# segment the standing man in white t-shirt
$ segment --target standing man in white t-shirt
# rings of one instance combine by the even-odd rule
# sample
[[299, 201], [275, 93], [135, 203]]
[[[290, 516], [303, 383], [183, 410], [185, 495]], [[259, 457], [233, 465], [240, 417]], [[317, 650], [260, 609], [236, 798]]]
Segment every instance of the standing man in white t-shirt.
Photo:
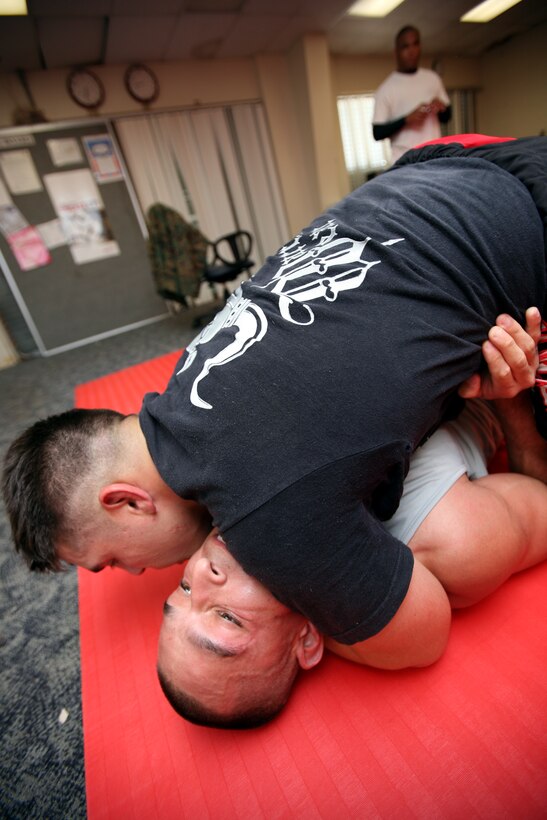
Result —
[[373, 121], [373, 135], [376, 140], [390, 138], [394, 163], [406, 151], [424, 142], [441, 137], [440, 124], [448, 122], [452, 114], [448, 95], [439, 76], [431, 70], [418, 67], [421, 54], [420, 33], [415, 27], [406, 26], [400, 30], [395, 39], [396, 71], [392, 72], [376, 91]]

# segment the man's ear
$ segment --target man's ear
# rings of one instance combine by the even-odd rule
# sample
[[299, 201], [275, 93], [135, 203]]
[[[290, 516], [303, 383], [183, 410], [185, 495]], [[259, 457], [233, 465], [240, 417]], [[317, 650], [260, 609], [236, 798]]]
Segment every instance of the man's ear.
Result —
[[152, 515], [156, 513], [156, 505], [150, 494], [141, 487], [132, 484], [120, 483], [114, 483], [102, 487], [99, 493], [99, 499], [102, 506], [107, 512], [113, 512], [126, 506], [128, 511], [132, 513], [139, 514]]
[[324, 647], [323, 637], [316, 628], [310, 621], [306, 621], [298, 636], [298, 641], [296, 647], [296, 654], [299, 664], [302, 669], [309, 670], [319, 663], [323, 655]]

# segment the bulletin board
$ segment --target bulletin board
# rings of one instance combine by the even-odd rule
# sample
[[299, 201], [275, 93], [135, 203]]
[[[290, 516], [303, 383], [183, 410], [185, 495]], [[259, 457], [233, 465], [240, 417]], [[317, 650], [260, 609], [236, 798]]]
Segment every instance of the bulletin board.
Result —
[[155, 292], [146, 249], [146, 226], [109, 121], [91, 120], [85, 122], [45, 125], [0, 130], [0, 264], [10, 297], [8, 308], [12, 312], [15, 303], [37, 350], [45, 356], [151, 322], [165, 314], [165, 305]]

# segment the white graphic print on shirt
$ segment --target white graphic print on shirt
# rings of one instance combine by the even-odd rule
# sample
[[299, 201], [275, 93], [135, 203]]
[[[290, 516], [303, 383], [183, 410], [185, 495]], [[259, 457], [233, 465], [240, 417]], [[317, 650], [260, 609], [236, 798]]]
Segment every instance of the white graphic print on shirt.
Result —
[[[280, 265], [272, 279], [264, 285], [256, 286], [278, 295], [279, 312], [284, 321], [303, 326], [312, 324], [316, 318], [309, 303], [319, 299], [334, 302], [342, 292], [360, 287], [371, 267], [380, 264], [380, 260], [367, 261], [363, 256], [370, 237], [362, 241], [337, 236], [337, 224], [331, 219], [323, 225], [312, 230], [309, 236], [310, 244], [303, 244], [301, 233], [279, 250]], [[212, 405], [200, 397], [198, 387], [213, 367], [225, 365], [243, 354], [254, 344], [263, 338], [268, 328], [267, 318], [261, 308], [243, 295], [241, 285], [232, 294], [224, 307], [213, 320], [187, 347], [187, 358], [177, 375], [188, 369], [195, 359], [198, 347], [211, 341], [221, 329], [234, 326], [236, 330], [234, 339], [219, 352], [206, 360], [199, 374], [193, 382], [190, 399], [194, 406], [204, 409], [212, 409]], [[400, 238], [384, 241], [382, 245], [391, 245], [404, 240]]]

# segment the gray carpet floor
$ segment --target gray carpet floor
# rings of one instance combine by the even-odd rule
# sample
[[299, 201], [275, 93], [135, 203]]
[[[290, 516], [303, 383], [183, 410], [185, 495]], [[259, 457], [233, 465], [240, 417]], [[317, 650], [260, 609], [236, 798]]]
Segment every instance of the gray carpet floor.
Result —
[[[76, 570], [45, 576], [30, 573], [13, 548], [3, 506], [0, 506], [0, 818], [37, 818], [78, 820], [86, 817], [81, 700], [78, 612]], [[49, 358], [30, 359], [0, 372], [0, 458], [16, 434], [39, 418], [73, 407], [73, 392], [76, 385], [183, 347], [197, 332], [191, 329], [191, 316], [180, 314], [139, 329]]]

